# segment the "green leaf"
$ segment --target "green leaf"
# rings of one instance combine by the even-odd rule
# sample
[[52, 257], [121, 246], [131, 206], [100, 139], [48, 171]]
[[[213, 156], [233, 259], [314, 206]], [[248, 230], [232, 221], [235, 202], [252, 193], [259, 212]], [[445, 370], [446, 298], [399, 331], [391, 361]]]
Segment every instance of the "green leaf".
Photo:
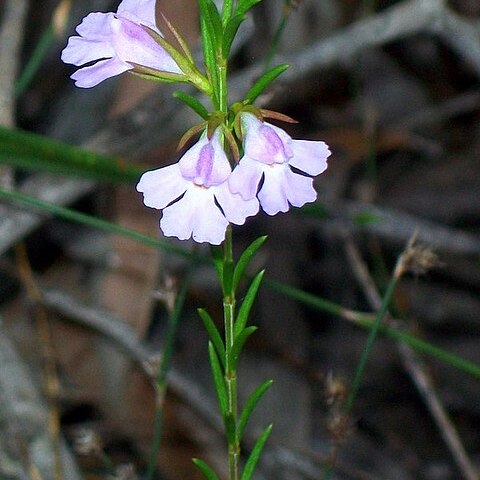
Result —
[[288, 69], [289, 65], [285, 64], [282, 64], [268, 71], [257, 80], [247, 93], [245, 97], [245, 103], [253, 103], [262, 92], [281, 74]]
[[231, 47], [241, 23], [246, 19], [245, 15], [236, 14], [230, 18], [225, 27], [223, 35], [222, 46], [222, 50], [223, 58], [228, 58], [230, 53]]
[[372, 224], [379, 223], [383, 220], [380, 216], [373, 213], [366, 211], [368, 212], [362, 212], [355, 214], [352, 218], [353, 222], [360, 226]]
[[151, 81], [165, 83], [188, 83], [189, 79], [186, 75], [162, 71], [140, 65], [133, 62], [129, 62], [134, 68], [130, 73], [141, 78]]
[[270, 435], [273, 427], [272, 423], [266, 427], [257, 441], [247, 461], [242, 475], [240, 480], [250, 480], [252, 476], [259, 459], [264, 446]]
[[[140, 243], [191, 259], [203, 264], [208, 264], [209, 260], [205, 257], [196, 254], [176, 244], [150, 236], [145, 235], [133, 229], [129, 229], [97, 217], [17, 192], [0, 188], [0, 197], [14, 205], [31, 208], [32, 210], [46, 212], [57, 217], [106, 232], [129, 238]], [[391, 327], [381, 326], [381, 332], [393, 339], [408, 345], [417, 351], [436, 358], [445, 363], [475, 377], [480, 380], [480, 364], [461, 357], [413, 335]], [[320, 311], [327, 312], [350, 321], [355, 325], [367, 330], [372, 329], [372, 319], [369, 315], [355, 314], [354, 318], [346, 316], [345, 309], [340, 305], [315, 295], [283, 283], [268, 280], [267, 287]]]
[[223, 33], [222, 22], [220, 15], [216, 6], [213, 0], [199, 0], [200, 8], [201, 15], [205, 18], [207, 22], [208, 34], [214, 46], [216, 51], [218, 51], [221, 45], [221, 41]]
[[0, 127], [0, 163], [10, 165], [24, 169], [46, 171], [65, 175], [69, 175], [116, 183], [135, 183], [146, 168], [130, 165], [119, 158], [93, 153], [68, 144], [50, 139], [44, 136], [24, 131]]
[[211, 366], [214, 383], [222, 416], [224, 418], [226, 417], [228, 409], [227, 392], [223, 374], [215, 348], [210, 340], [208, 347], [210, 364]]
[[180, 100], [188, 106], [193, 110], [201, 117], [205, 120], [207, 120], [209, 116], [209, 112], [199, 100], [194, 96], [182, 91], [175, 91], [173, 94], [174, 97]]
[[234, 328], [235, 330], [235, 338], [243, 331], [248, 320], [249, 314], [254, 302], [264, 275], [265, 271], [263, 269], [255, 276], [247, 292], [239, 310], [235, 324]]
[[236, 15], [243, 15], [248, 12], [251, 8], [262, 1], [263, 0], [240, 0], [237, 5], [235, 12]]
[[201, 472], [207, 480], [219, 480], [219, 478], [210, 466], [205, 462], [204, 461], [197, 458], [193, 458], [192, 461]]
[[223, 367], [225, 367], [225, 347], [221, 337], [218, 330], [213, 321], [213, 320], [206, 310], [199, 308], [197, 311], [202, 320], [205, 327], [209, 335], [210, 339], [221, 362]]
[[235, 268], [233, 278], [233, 290], [236, 291], [239, 283], [245, 271], [253, 257], [266, 240], [268, 236], [261, 236], [254, 241], [244, 250], [239, 259]]
[[238, 424], [237, 433], [237, 441], [241, 442], [243, 435], [245, 429], [249, 419], [254, 409], [264, 394], [273, 384], [273, 380], [267, 380], [262, 384], [254, 390], [247, 400], [244, 408], [240, 416]]
[[[217, 54], [221, 48], [222, 26], [220, 16], [216, 7], [212, 0], [199, 0], [202, 40], [204, 60], [208, 75], [212, 83], [217, 87], [212, 90], [217, 93], [218, 91], [219, 80], [217, 66]], [[218, 102], [218, 98], [215, 100]]]
[[249, 337], [252, 334], [259, 328], [255, 326], [251, 326], [242, 330], [236, 338], [231, 348], [231, 366], [232, 370], [236, 370], [240, 354], [243, 347], [246, 341]]
[[224, 255], [223, 248], [220, 246], [211, 246], [211, 254], [218, 278], [221, 279], [223, 278], [223, 267]]

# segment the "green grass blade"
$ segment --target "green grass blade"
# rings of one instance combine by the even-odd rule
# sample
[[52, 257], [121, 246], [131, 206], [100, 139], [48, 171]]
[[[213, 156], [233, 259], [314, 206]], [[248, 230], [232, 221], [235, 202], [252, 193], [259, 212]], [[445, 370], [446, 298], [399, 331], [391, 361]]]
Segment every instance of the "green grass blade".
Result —
[[85, 151], [78, 147], [50, 139], [47, 137], [29, 132], [0, 127], [0, 163], [26, 169], [41, 170], [59, 174], [76, 176], [115, 183], [135, 183], [146, 168], [131, 165], [117, 157], [108, 156]]
[[0, 189], [0, 198], [7, 199], [12, 202], [18, 202], [38, 210], [44, 211], [63, 219], [81, 224], [107, 232], [117, 234], [134, 240], [146, 245], [161, 249], [202, 263], [209, 262], [203, 257], [196, 255], [184, 248], [169, 242], [149, 236], [143, 234], [134, 230], [123, 227], [112, 223], [94, 216], [63, 207], [17, 192]]
[[240, 480], [251, 480], [252, 476], [266, 442], [270, 436], [273, 426], [271, 423], [269, 426], [267, 426], [260, 436], [255, 445], [247, 461], [242, 475]]
[[[123, 227], [87, 214], [63, 207], [16, 192], [0, 189], [0, 197], [5, 199], [12, 203], [18, 203], [47, 212], [58, 217], [110, 233], [121, 235], [152, 247], [161, 249], [196, 261], [200, 263], [210, 263], [209, 259], [195, 254], [182, 247], [166, 241], [148, 236], [134, 230]], [[480, 380], [480, 365], [449, 352], [409, 333], [390, 327], [382, 326], [379, 332], [393, 339], [405, 343], [417, 351], [436, 358], [447, 364], [475, 377]], [[339, 317], [348, 319], [358, 326], [367, 330], [371, 330], [373, 322], [370, 316], [358, 314], [353, 319], [341, 305], [335, 303], [286, 284], [267, 279], [265, 283], [267, 287], [320, 311], [327, 312]]]

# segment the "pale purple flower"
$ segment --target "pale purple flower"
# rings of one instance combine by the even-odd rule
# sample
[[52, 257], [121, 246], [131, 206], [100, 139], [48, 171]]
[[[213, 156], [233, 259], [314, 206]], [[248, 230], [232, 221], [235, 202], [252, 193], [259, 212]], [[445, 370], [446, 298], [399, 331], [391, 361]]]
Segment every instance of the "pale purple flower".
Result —
[[263, 209], [267, 214], [272, 215], [289, 210], [289, 204], [296, 207], [301, 207], [306, 203], [315, 201], [317, 196], [311, 176], [318, 175], [327, 169], [327, 159], [330, 154], [328, 147], [324, 142], [318, 141], [293, 140], [285, 131], [275, 126], [260, 120], [252, 113], [245, 112], [240, 114], [244, 136], [244, 155], [230, 176], [228, 181], [231, 192], [240, 194], [245, 200], [251, 199], [257, 196]]
[[78, 87], [89, 88], [94, 86], [106, 79], [117, 75], [134, 68], [129, 61], [155, 70], [173, 73], [182, 74], [181, 70], [171, 57], [147, 32], [141, 25], [151, 28], [160, 34], [155, 23], [155, 6], [156, 0], [122, 0], [115, 14], [111, 12], [105, 13], [96, 12], [88, 14], [75, 29], [79, 36], [70, 37], [61, 57], [63, 61], [77, 66], [88, 65], [76, 71], [71, 77]]
[[217, 129], [211, 139], [204, 133], [198, 142], [189, 149], [176, 164], [143, 173], [136, 190], [143, 193], [145, 206], [163, 210], [160, 227], [166, 236], [173, 236], [185, 241], [191, 237], [199, 243], [206, 242], [217, 245], [224, 241], [226, 229], [229, 223], [240, 225], [244, 223], [247, 217], [258, 213], [259, 205], [256, 198], [244, 200], [241, 195], [235, 194], [230, 191], [227, 180], [231, 172], [231, 167], [221, 142], [220, 129]]

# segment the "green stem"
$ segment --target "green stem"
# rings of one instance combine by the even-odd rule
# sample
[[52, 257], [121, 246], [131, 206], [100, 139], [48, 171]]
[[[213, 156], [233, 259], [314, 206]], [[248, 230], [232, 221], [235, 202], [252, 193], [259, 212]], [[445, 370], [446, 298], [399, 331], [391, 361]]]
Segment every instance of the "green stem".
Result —
[[[17, 192], [0, 189], [0, 198], [4, 198], [13, 204], [18, 203], [31, 207], [36, 210], [42, 210], [63, 219], [75, 222], [92, 228], [130, 238], [140, 243], [154, 247], [195, 261], [200, 264], [206, 264], [210, 262], [206, 257], [197, 255], [183, 247], [141, 233], [137, 231], [120, 226], [97, 217], [48, 202]], [[327, 312], [339, 317], [345, 319], [366, 330], [371, 330], [374, 323], [370, 315], [352, 311], [345, 308], [340, 305], [313, 294], [283, 283], [278, 282], [268, 279], [264, 279], [264, 283], [270, 288], [317, 310]], [[417, 351], [436, 358], [449, 365], [480, 379], [480, 365], [454, 354], [416, 336], [398, 329], [381, 325], [379, 331], [392, 339], [405, 343]]]
[[227, 61], [224, 59], [219, 59], [217, 63], [218, 72], [219, 78], [219, 89], [218, 96], [220, 104], [220, 111], [227, 114]]
[[396, 275], [393, 275], [389, 283], [385, 293], [379, 310], [376, 315], [375, 320], [370, 331], [368, 338], [357, 367], [351, 389], [344, 408], [344, 413], [348, 415], [352, 407], [360, 386], [368, 359], [381, 326], [382, 321], [386, 314], [394, 291], [400, 277]]
[[[224, 245], [224, 265], [223, 269], [224, 275], [223, 281], [224, 289], [224, 313], [225, 335], [225, 380], [227, 388], [227, 398], [228, 402], [227, 421], [230, 425], [226, 425], [228, 442], [228, 448], [230, 480], [239, 480], [240, 446], [237, 433], [236, 434], [238, 413], [237, 400], [237, 388], [236, 369], [233, 364], [232, 349], [235, 339], [234, 330], [235, 308], [235, 292], [232, 286], [233, 264], [232, 231], [231, 226], [229, 226], [226, 233], [226, 237]], [[228, 432], [233, 426], [233, 435]]]
[[282, 17], [278, 25], [273, 38], [269, 49], [264, 62], [265, 66], [265, 70], [269, 70], [271, 62], [277, 51], [282, 37], [287, 24], [291, 13], [293, 9], [291, 2], [291, 0], [284, 0], [283, 12]]
[[173, 353], [179, 322], [183, 308], [193, 268], [193, 263], [188, 272], [176, 297], [174, 306], [168, 317], [168, 321], [164, 351], [156, 382], [156, 413], [154, 423], [154, 430], [145, 480], [154, 480], [155, 473], [162, 435], [163, 421], [164, 401], [167, 388], [167, 377]]
[[18, 97], [24, 93], [31, 83], [38, 71], [49, 49], [53, 44], [55, 37], [53, 23], [50, 23], [41, 36], [35, 48], [26, 65], [15, 83], [14, 90], [15, 96]]
[[[367, 362], [377, 336], [381, 329], [381, 324], [387, 312], [396, 286], [401, 276], [395, 273], [392, 277], [388, 285], [381, 304], [380, 308], [377, 313], [358, 364], [355, 373], [350, 392], [345, 404], [343, 411], [345, 418], [347, 418], [352, 408], [360, 387], [361, 383], [366, 367]], [[334, 455], [330, 465], [325, 468], [323, 480], [329, 480], [335, 467], [335, 463], [336, 455]]]

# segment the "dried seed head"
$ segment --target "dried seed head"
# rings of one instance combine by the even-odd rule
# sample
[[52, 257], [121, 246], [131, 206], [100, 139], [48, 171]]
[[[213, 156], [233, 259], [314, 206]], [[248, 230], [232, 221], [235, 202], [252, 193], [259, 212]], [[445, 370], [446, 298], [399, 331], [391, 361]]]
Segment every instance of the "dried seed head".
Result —
[[115, 474], [109, 476], [109, 480], [138, 480], [139, 477], [133, 464], [127, 463], [129, 464], [122, 464], [117, 466], [116, 469]]
[[401, 256], [397, 264], [395, 271], [395, 276], [399, 277], [408, 272], [412, 273], [416, 275], [421, 275], [426, 273], [431, 269], [442, 265], [438, 257], [430, 248], [412, 243], [413, 244], [408, 245], [406, 249]]
[[332, 372], [329, 372], [326, 379], [325, 384], [325, 399], [326, 403], [330, 406], [336, 404], [343, 404], [345, 401], [347, 393], [347, 388], [343, 381], [339, 378], [333, 376]]
[[74, 432], [73, 437], [73, 446], [74, 450], [77, 454], [85, 456], [92, 455], [98, 455], [103, 449], [103, 443], [98, 433], [93, 430], [86, 428], [80, 428]]

